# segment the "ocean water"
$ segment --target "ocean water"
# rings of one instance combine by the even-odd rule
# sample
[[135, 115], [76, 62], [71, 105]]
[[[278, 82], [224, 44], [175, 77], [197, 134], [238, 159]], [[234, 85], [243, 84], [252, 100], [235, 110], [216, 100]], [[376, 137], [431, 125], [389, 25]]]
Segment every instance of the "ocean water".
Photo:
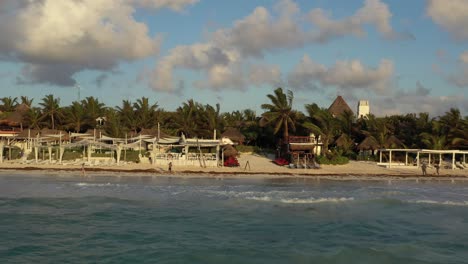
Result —
[[0, 175], [0, 263], [274, 263], [468, 263], [468, 184], [462, 181], [450, 182], [378, 181], [338, 181], [307, 179], [189, 179], [170, 177], [91, 177], [39, 175]]

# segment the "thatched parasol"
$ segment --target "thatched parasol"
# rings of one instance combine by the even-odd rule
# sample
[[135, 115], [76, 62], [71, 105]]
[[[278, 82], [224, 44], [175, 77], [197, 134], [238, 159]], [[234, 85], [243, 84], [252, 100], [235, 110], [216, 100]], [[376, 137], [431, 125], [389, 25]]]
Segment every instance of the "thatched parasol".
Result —
[[236, 149], [232, 146], [230, 145], [226, 145], [223, 149], [224, 158], [231, 157], [236, 157], [238, 153]]
[[347, 134], [343, 133], [335, 141], [336, 146], [341, 147], [348, 147], [353, 144], [353, 141]]
[[380, 146], [377, 141], [373, 136], [368, 136], [359, 144], [357, 148], [361, 151], [364, 150], [375, 150], [379, 148], [380, 148]]
[[221, 137], [225, 137], [230, 139], [235, 142], [237, 142], [242, 145], [245, 139], [245, 136], [241, 133], [239, 129], [233, 127], [229, 127], [222, 133]]
[[404, 147], [404, 145], [395, 135], [391, 135], [386, 141], [385, 143], [385, 147], [388, 148], [395, 148]]

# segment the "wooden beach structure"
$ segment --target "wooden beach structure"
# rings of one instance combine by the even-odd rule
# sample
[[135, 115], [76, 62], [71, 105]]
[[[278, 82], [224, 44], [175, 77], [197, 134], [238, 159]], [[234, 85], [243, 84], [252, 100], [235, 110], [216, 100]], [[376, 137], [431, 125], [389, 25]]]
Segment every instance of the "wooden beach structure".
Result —
[[[468, 155], [468, 151], [464, 150], [440, 150], [418, 149], [390, 149], [378, 149], [379, 155], [379, 161], [378, 165], [390, 168], [398, 166], [415, 166], [420, 167], [422, 158], [427, 158], [428, 164], [435, 163], [437, 157], [439, 167], [440, 165], [453, 170], [457, 168], [462, 169], [467, 169], [466, 165], [466, 156]], [[397, 162], [393, 159], [394, 153], [404, 153], [405, 157], [405, 162]], [[413, 154], [415, 157], [415, 162], [409, 162], [409, 154]], [[443, 156], [450, 156], [450, 162], [448, 163], [443, 161]], [[461, 160], [459, 165], [456, 160], [457, 155]], [[386, 162], [383, 159], [388, 153], [388, 158]], [[432, 159], [435, 162], [431, 162]]]

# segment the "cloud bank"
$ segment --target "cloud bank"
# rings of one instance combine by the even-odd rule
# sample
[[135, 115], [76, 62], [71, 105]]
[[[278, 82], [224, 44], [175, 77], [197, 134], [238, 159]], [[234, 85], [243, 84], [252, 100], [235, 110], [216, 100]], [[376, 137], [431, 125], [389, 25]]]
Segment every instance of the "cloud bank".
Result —
[[[314, 9], [303, 15], [296, 3], [290, 0], [280, 0], [271, 11], [261, 6], [254, 9], [251, 14], [233, 23], [232, 27], [219, 29], [209, 35], [206, 42], [189, 45], [178, 46], [171, 50], [168, 55], [159, 60], [153, 73], [148, 76], [152, 90], [170, 92], [175, 91], [180, 81], [175, 74], [178, 70], [190, 70], [199, 72], [205, 77], [206, 81], [194, 81], [195, 86], [201, 86], [217, 90], [225, 88], [245, 89], [249, 85], [259, 86], [264, 84], [281, 83], [281, 71], [277, 66], [257, 62], [266, 55], [281, 50], [286, 50], [298, 48], [308, 45], [328, 42], [336, 38], [349, 35], [360, 37], [365, 35], [365, 26], [374, 26], [381, 35], [386, 38], [399, 38], [401, 35], [393, 30], [390, 24], [392, 15], [387, 5], [379, 0], [366, 0], [363, 7], [359, 9], [351, 16], [340, 20], [334, 20], [323, 9]], [[367, 86], [387, 77], [393, 70], [393, 64], [387, 61], [382, 64], [377, 72], [373, 73], [363, 67], [360, 62], [340, 62], [330, 73], [337, 73], [333, 76], [321, 78], [323, 84], [330, 85], [344, 86], [345, 81], [353, 80], [352, 86]], [[302, 26], [303, 18], [307, 21], [309, 30], [305, 30]], [[343, 76], [344, 80], [337, 80]]]
[[75, 85], [74, 74], [87, 69], [107, 71], [113, 69], [121, 62], [126, 62], [140, 59], [157, 54], [162, 40], [159, 36], [150, 36], [148, 26], [134, 19], [135, 5], [143, 5], [159, 8], [167, 7], [179, 11], [186, 5], [195, 3], [195, 0], [179, 0], [175, 1], [161, 0], [52, 0], [3, 0], [0, 5], [0, 59], [20, 62], [24, 64], [21, 79], [26, 82], [33, 83], [46, 83], [63, 86]]
[[379, 66], [375, 68], [368, 67], [362, 64], [359, 60], [345, 61], [337, 61], [335, 65], [328, 67], [313, 61], [307, 54], [301, 60], [295, 67], [288, 77], [288, 82], [291, 87], [304, 90], [311, 89], [319, 89], [324, 86], [335, 86], [344, 89], [363, 89], [380, 94], [384, 93], [393, 75], [394, 69], [393, 62], [386, 59], [381, 60]]
[[468, 32], [466, 29], [468, 26], [468, 1], [464, 0], [428, 0], [426, 12], [429, 17], [437, 24], [449, 32], [455, 39], [460, 40], [468, 40]]

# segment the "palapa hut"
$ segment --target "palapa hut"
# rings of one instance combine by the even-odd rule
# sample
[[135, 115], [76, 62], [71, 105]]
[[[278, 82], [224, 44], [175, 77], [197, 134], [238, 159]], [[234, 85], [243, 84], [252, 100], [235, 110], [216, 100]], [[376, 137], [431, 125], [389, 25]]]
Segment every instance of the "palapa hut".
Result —
[[344, 113], [345, 112], [349, 112], [354, 113], [346, 102], [342, 97], [343, 96], [338, 96], [330, 106], [327, 111], [331, 113], [333, 117], [337, 117]]
[[335, 145], [340, 148], [346, 151], [354, 149], [353, 148], [354, 142], [347, 134], [343, 133], [335, 140]]
[[357, 148], [362, 154], [369, 153], [373, 155], [375, 150], [379, 149], [380, 147], [380, 146], [376, 139], [372, 136], [367, 136], [357, 147]]
[[227, 145], [222, 148], [223, 157], [225, 158], [225, 159], [229, 157], [236, 157], [238, 155], [238, 151], [231, 145]]
[[405, 147], [403, 143], [394, 135], [391, 135], [386, 141], [383, 147], [388, 148], [403, 148]]
[[24, 117], [25, 117], [29, 108], [26, 104], [20, 104], [16, 106], [15, 111], [8, 114], [5, 118], [0, 120], [0, 126], [2, 129], [11, 130], [23, 130]]
[[241, 133], [239, 129], [232, 127], [228, 127], [221, 135], [221, 137], [225, 137], [230, 139], [234, 142], [240, 144], [238, 145], [243, 145], [243, 144], [245, 140], [245, 136]]

